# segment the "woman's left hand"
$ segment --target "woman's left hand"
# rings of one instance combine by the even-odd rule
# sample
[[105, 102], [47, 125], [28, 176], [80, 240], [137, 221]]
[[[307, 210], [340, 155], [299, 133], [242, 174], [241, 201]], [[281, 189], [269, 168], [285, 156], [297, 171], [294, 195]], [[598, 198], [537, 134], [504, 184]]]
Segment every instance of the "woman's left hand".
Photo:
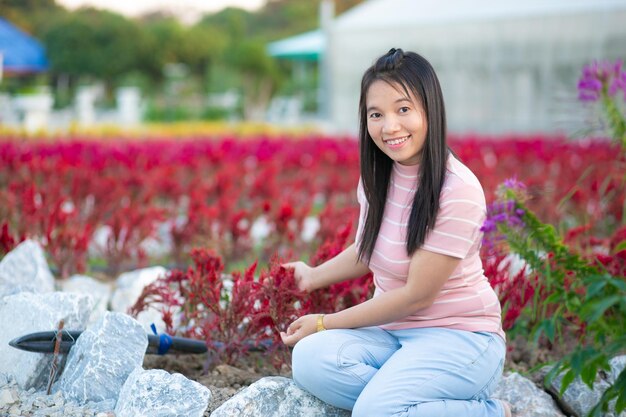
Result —
[[282, 332], [280, 333], [282, 341], [288, 346], [294, 346], [298, 341], [307, 336], [316, 332], [317, 330], [317, 322], [318, 314], [309, 314], [299, 318], [289, 325], [286, 332]]

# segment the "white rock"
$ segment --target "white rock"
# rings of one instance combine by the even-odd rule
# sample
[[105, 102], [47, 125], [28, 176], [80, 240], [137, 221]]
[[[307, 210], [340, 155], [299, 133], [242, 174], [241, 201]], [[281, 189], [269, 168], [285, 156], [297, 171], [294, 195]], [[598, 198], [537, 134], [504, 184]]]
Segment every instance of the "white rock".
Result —
[[494, 398], [505, 400], [512, 404], [513, 411], [514, 415], [533, 417], [563, 417], [563, 415], [554, 401], [547, 393], [539, 389], [533, 382], [517, 373], [511, 373], [504, 376], [492, 396]]
[[60, 320], [64, 320], [64, 330], [81, 330], [85, 328], [92, 306], [92, 300], [84, 295], [57, 292], [41, 294], [23, 292], [0, 299], [0, 373], [10, 374], [22, 388], [39, 388], [46, 385], [53, 356], [48, 354], [36, 353], [19, 350], [8, 345], [12, 339], [34, 332], [53, 331], [57, 329]]
[[142, 365], [148, 342], [147, 336], [141, 325], [131, 317], [124, 314], [107, 312], [101, 320], [91, 326], [81, 334], [69, 353], [65, 371], [53, 388], [54, 392], [62, 391], [66, 399], [82, 403], [89, 401], [98, 402], [110, 400], [117, 401], [119, 393], [129, 374], [137, 367]]
[[120, 393], [115, 411], [116, 417], [167, 417], [171, 416], [202, 417], [209, 403], [211, 396], [210, 390], [197, 382], [189, 380], [181, 374], [171, 374], [163, 370], [144, 370], [139, 367], [130, 374]]
[[[156, 266], [123, 273], [117, 278], [114, 291], [110, 303], [111, 310], [115, 312], [128, 313], [129, 309], [136, 303], [144, 288], [163, 276], [167, 273], [167, 269], [161, 266]], [[140, 313], [135, 319], [142, 324], [146, 331], [150, 331], [150, 326], [153, 322], [159, 332], [165, 332], [165, 325], [158, 310], [151, 308]]]
[[307, 417], [350, 417], [350, 411], [340, 409], [327, 404], [298, 387], [292, 379], [281, 377], [265, 377], [254, 383], [224, 403], [212, 413], [210, 417], [230, 417], [234, 416], [243, 417], [290, 416]]
[[54, 278], [51, 273], [44, 255], [44, 251], [38, 243], [32, 240], [25, 240], [5, 256], [0, 262], [0, 299], [4, 296], [23, 292], [42, 293], [54, 291]]
[[108, 309], [109, 300], [110, 300], [112, 292], [112, 286], [85, 275], [74, 275], [66, 280], [61, 282], [61, 289], [66, 292], [73, 293], [84, 294], [92, 297], [94, 302], [93, 307], [88, 324], [91, 324], [99, 320], [105, 313]]

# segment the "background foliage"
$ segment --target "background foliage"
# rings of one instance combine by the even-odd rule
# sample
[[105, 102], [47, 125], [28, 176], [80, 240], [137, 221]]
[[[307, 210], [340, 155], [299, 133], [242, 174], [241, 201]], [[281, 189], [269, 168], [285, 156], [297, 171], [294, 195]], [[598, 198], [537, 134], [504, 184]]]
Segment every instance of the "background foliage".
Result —
[[[270, 0], [258, 10], [253, 12], [237, 8], [228, 8], [205, 16], [193, 25], [185, 25], [171, 15], [159, 12], [132, 19], [109, 11], [87, 8], [70, 11], [56, 4], [54, 0], [0, 0], [0, 15], [40, 40], [46, 48], [51, 67], [47, 76], [4, 80], [0, 88], [14, 92], [34, 83], [51, 85], [55, 93], [57, 107], [69, 104], [76, 88], [82, 84], [98, 82], [104, 83], [108, 101], [112, 102], [112, 92], [115, 87], [136, 84], [157, 108], [178, 106], [167, 95], [172, 95], [189, 107], [189, 102], [201, 100], [203, 94], [232, 90], [242, 93], [245, 102], [242, 106], [267, 103], [269, 95], [291, 88], [292, 62], [278, 61], [268, 56], [265, 49], [268, 42], [314, 29], [319, 26], [319, 1]], [[185, 70], [184, 82], [188, 91], [172, 91], [166, 68], [172, 64], [182, 64]], [[363, 0], [336, 0], [336, 13], [341, 13]], [[178, 118], [202, 118], [202, 112], [180, 114]]]

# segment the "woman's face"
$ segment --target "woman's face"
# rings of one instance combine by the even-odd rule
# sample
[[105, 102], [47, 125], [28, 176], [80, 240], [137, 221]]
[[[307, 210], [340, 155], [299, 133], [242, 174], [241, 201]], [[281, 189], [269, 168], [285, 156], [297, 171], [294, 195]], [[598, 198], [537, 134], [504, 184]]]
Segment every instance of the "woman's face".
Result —
[[424, 110], [412, 93], [408, 97], [404, 92], [403, 88], [397, 84], [390, 84], [381, 80], [376, 80], [370, 86], [366, 94], [366, 112], [368, 132], [377, 146], [391, 159], [404, 165], [414, 165], [419, 163], [426, 138], [427, 130], [427, 124]]

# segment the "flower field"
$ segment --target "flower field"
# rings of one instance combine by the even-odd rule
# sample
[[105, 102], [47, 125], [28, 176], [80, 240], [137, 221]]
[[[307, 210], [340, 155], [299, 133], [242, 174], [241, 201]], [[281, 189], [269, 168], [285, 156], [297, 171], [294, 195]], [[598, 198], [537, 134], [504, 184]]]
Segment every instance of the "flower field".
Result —
[[[185, 263], [192, 247], [213, 248], [229, 266], [259, 260], [265, 262], [274, 254], [284, 255], [289, 251], [296, 257], [306, 257], [343, 226], [353, 221], [358, 210], [355, 192], [358, 175], [358, 143], [353, 139], [311, 136], [296, 139], [275, 136], [240, 139], [233, 137], [142, 141], [106, 139], [69, 139], [55, 142], [6, 138], [0, 141], [0, 223], [1, 231], [0, 250], [5, 252], [26, 237], [34, 237], [42, 242], [60, 276], [86, 271], [90, 264], [107, 265], [113, 272], [151, 262], [141, 243], [150, 237], [160, 236], [171, 244], [168, 263]], [[606, 238], [622, 217], [624, 209], [623, 161], [616, 157], [619, 149], [603, 141], [570, 142], [561, 138], [489, 138], [465, 137], [452, 139], [452, 148], [461, 160], [471, 168], [482, 182], [488, 202], [492, 202], [498, 185], [508, 178], [515, 177], [527, 185], [531, 199], [528, 206], [543, 220], [565, 231], [581, 225]], [[88, 256], [89, 245], [97, 231], [104, 227], [109, 230], [104, 241]], [[255, 224], [263, 227], [262, 240], [254, 239], [251, 233]], [[316, 219], [312, 232], [302, 235], [306, 220]]]
[[[175, 270], [145, 291], [135, 311], [159, 301], [170, 332], [224, 343], [221, 360], [233, 363], [245, 350], [245, 340], [279, 339], [277, 329], [299, 314], [345, 308], [368, 297], [371, 289], [366, 278], [349, 283], [336, 285], [324, 293], [301, 294], [293, 284], [293, 275], [279, 266], [278, 260], [304, 259], [315, 265], [335, 255], [353, 239], [358, 211], [355, 188], [359, 177], [357, 140], [313, 135], [294, 137], [268, 136], [224, 137], [199, 137], [141, 140], [113, 138], [65, 138], [56, 141], [5, 137], [0, 140], [0, 255], [28, 237], [40, 240], [58, 277], [66, 277], [77, 272], [103, 271], [113, 278], [120, 272], [158, 262]], [[602, 139], [574, 142], [558, 137], [467, 137], [451, 138], [451, 147], [460, 159], [473, 170], [483, 184], [488, 203], [495, 203], [497, 186], [513, 176], [526, 184], [527, 206], [543, 221], [553, 225], [589, 260], [601, 263], [622, 278], [626, 271], [626, 250], [614, 251], [626, 233], [620, 226], [625, 215], [624, 160], [616, 146]], [[550, 296], [537, 277], [521, 271], [512, 272], [507, 257], [492, 252], [493, 242], [486, 241], [484, 253], [485, 269], [505, 308], [504, 328], [511, 329], [525, 306], [535, 298]], [[155, 255], [145, 243], [156, 239], [168, 249]], [[233, 285], [225, 302], [224, 271], [230, 274]]]

